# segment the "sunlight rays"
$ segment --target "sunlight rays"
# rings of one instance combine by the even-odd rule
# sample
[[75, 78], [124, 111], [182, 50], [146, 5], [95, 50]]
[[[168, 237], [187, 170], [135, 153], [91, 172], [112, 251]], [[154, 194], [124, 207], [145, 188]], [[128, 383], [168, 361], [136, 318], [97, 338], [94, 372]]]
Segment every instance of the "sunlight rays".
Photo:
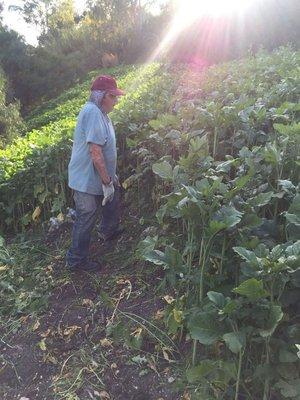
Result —
[[170, 49], [184, 30], [193, 24], [197, 25], [198, 21], [205, 26], [205, 33], [199, 39], [199, 47], [208, 48], [211, 44], [212, 37], [223, 35], [224, 45], [225, 50], [229, 40], [229, 26], [230, 18], [233, 17], [237, 20], [237, 30], [236, 34], [241, 36], [242, 41], [244, 28], [243, 23], [244, 16], [249, 6], [258, 0], [212, 0], [208, 1], [202, 0], [176, 0], [175, 14], [172, 21], [167, 28], [163, 39], [150, 56], [148, 60], [149, 63], [158, 59], [166, 51]]

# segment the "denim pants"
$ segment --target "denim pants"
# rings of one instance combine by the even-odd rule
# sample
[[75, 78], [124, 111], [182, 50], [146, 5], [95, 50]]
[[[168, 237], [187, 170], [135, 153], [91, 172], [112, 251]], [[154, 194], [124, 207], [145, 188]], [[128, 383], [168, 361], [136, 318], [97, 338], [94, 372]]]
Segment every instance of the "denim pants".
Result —
[[94, 195], [77, 191], [74, 191], [74, 199], [76, 211], [76, 217], [73, 228], [72, 237], [72, 243], [70, 248], [67, 253], [66, 258], [67, 263], [72, 266], [83, 263], [87, 260], [92, 231], [95, 226], [101, 207], [102, 209], [102, 218], [99, 229], [99, 232], [105, 235], [110, 235], [118, 228], [119, 222], [119, 188], [115, 186], [115, 193], [112, 201], [104, 206], [102, 206], [103, 195]]

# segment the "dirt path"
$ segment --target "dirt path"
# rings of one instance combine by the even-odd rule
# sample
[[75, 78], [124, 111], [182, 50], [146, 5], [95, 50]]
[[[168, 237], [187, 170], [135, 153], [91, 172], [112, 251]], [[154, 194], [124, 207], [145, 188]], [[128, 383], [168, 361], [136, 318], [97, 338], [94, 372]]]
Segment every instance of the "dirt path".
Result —
[[[92, 253], [94, 258], [100, 258], [104, 266], [100, 273], [92, 274], [79, 273], [70, 274], [65, 270], [63, 259], [59, 259], [47, 269], [55, 283], [54, 289], [51, 293], [45, 313], [38, 317], [28, 316], [21, 317], [15, 330], [2, 336], [2, 363], [0, 371], [1, 399], [5, 400], [22, 399], [54, 400], [58, 399], [77, 400], [93, 399], [130, 400], [174, 400], [182, 398], [171, 387], [175, 379], [171, 373], [170, 364], [167, 359], [173, 356], [169, 348], [168, 338], [160, 334], [153, 326], [160, 324], [162, 301], [153, 291], [160, 280], [157, 272], [141, 265], [134, 256], [133, 251], [142, 229], [133, 225], [134, 220], [129, 218], [125, 235], [107, 244], [101, 245], [96, 241], [92, 243]], [[66, 245], [65, 238], [70, 238], [70, 227], [61, 233], [48, 247], [55, 254], [57, 246]], [[147, 325], [150, 320], [154, 325]]]

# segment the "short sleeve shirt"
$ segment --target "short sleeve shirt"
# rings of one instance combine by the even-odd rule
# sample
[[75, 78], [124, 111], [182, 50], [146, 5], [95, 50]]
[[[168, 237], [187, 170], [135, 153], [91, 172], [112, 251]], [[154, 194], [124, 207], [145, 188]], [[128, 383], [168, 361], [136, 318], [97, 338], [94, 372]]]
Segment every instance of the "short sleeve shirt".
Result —
[[90, 194], [99, 195], [103, 194], [103, 191], [100, 176], [92, 161], [89, 149], [89, 144], [93, 143], [101, 146], [108, 175], [114, 178], [116, 171], [117, 156], [116, 141], [114, 129], [110, 119], [92, 102], [87, 102], [82, 109], [79, 114], [74, 134], [74, 139], [71, 158], [68, 168], [68, 181], [69, 187], [75, 190]]

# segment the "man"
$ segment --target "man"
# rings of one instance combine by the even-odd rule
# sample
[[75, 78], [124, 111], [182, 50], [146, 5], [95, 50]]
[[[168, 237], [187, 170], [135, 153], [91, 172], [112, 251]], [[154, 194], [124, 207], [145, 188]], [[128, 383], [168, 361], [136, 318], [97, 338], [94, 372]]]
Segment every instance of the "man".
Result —
[[100, 75], [92, 84], [90, 98], [79, 113], [75, 130], [71, 159], [68, 167], [69, 179], [69, 187], [74, 190], [74, 198], [76, 210], [76, 219], [74, 223], [71, 246], [66, 256], [67, 266], [71, 271], [80, 270], [93, 271], [101, 268], [100, 263], [88, 260], [88, 256], [91, 234], [96, 222], [99, 206], [102, 205], [102, 218], [99, 233], [103, 240], [108, 240], [119, 232], [119, 213], [118, 206], [120, 185], [116, 172], [117, 154], [115, 132], [107, 113], [112, 111], [117, 102], [118, 97], [125, 93], [117, 87], [116, 80], [112, 76]]

